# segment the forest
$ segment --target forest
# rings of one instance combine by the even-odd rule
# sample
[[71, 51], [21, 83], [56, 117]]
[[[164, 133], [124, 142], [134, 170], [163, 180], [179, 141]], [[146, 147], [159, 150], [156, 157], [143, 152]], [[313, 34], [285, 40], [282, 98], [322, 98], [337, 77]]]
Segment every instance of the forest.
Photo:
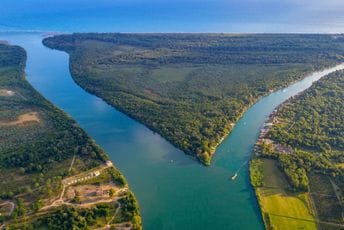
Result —
[[344, 58], [344, 36], [327, 35], [267, 34], [146, 34], [97, 33], [62, 35], [45, 38], [42, 42], [48, 47], [65, 51], [70, 54], [70, 67], [73, 78], [81, 87], [98, 96], [121, 111], [143, 123], [186, 153], [196, 157], [205, 165], [209, 165], [217, 146], [230, 131], [243, 112], [261, 97], [292, 82], [303, 78], [307, 73], [343, 62]]
[[296, 154], [281, 154], [278, 159], [283, 169], [289, 177], [291, 182], [296, 188], [307, 189], [308, 185], [308, 180], [305, 173], [314, 170], [338, 179], [344, 181], [344, 176], [343, 171], [336, 165], [344, 162], [344, 110], [343, 106], [344, 102], [344, 72], [340, 71], [330, 75], [314, 84], [311, 88], [294, 99], [291, 99], [280, 108], [277, 116], [280, 122], [274, 126], [269, 132], [267, 136], [275, 142], [291, 148]]
[[[26, 51], [20, 47], [0, 44], [0, 225], [5, 224], [7, 229], [34, 229], [38, 226], [51, 229], [59, 229], [61, 222], [54, 221], [60, 214], [77, 212], [84, 213], [89, 211], [82, 208], [75, 209], [61, 205], [56, 212], [52, 209], [40, 211], [60, 195], [64, 198], [64, 188], [68, 186], [62, 183], [67, 177], [82, 175], [95, 168], [103, 167], [109, 160], [106, 154], [76, 123], [71, 117], [46, 100], [26, 81], [24, 73], [26, 58]], [[106, 182], [115, 188], [125, 188], [128, 194], [123, 194], [123, 207], [132, 207], [122, 211], [113, 221], [136, 221], [135, 229], [140, 229], [141, 227], [137, 201], [130, 191], [124, 178], [116, 168], [107, 163], [112, 170], [107, 171], [111, 180]], [[106, 205], [99, 204], [91, 210], [90, 217], [92, 221], [88, 222], [78, 218], [69, 223], [76, 226], [67, 229], [87, 229], [95, 223], [99, 224], [98, 218], [105, 218], [104, 213], [113, 216], [116, 208], [116, 203], [110, 203]], [[100, 188], [105, 182], [99, 180], [93, 187]], [[7, 205], [13, 205], [13, 210], [7, 207], [11, 207]], [[69, 202], [66, 197], [65, 203]], [[75, 218], [73, 214], [70, 218]], [[41, 218], [36, 219], [32, 216]]]
[[[342, 214], [343, 213], [344, 175], [343, 165], [344, 159], [344, 71], [338, 71], [326, 76], [314, 84], [304, 92], [290, 99], [279, 107], [275, 116], [275, 122], [266, 135], [265, 140], [262, 144], [258, 146], [258, 154], [262, 159], [266, 158], [275, 159], [278, 163], [279, 168], [285, 176], [290, 186], [290, 190], [296, 192], [309, 192], [313, 198], [320, 220], [334, 222], [343, 223]], [[263, 186], [260, 182], [260, 177], [255, 176], [259, 173], [259, 165], [257, 160], [253, 165], [251, 179], [255, 187]], [[279, 151], [275, 146], [281, 146], [291, 151], [285, 152]]]

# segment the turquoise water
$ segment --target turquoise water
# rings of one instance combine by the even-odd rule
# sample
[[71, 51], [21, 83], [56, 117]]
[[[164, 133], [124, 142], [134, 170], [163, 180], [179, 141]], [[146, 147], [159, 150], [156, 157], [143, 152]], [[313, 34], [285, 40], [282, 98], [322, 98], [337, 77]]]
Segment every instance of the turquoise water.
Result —
[[[86, 92], [74, 83], [68, 69], [68, 55], [63, 52], [48, 49], [41, 44], [42, 35], [33, 33], [0, 34], [0, 40], [7, 40], [14, 44], [20, 45], [27, 50], [28, 56], [26, 72], [28, 81], [44, 96], [73, 117], [101, 147], [105, 149], [118, 168], [123, 172], [140, 203], [144, 229], [154, 230], [173, 229], [264, 229], [255, 197], [248, 180], [248, 167], [246, 163], [249, 158], [261, 126], [275, 107], [288, 98], [310, 86], [311, 82], [321, 77], [324, 73], [315, 74], [283, 90], [278, 91], [262, 99], [248, 110], [234, 128], [232, 132], [219, 147], [214, 157], [213, 164], [209, 167], [204, 167], [171, 145], [159, 136], [137, 122], [129, 118], [108, 105], [100, 99]], [[236, 180], [232, 181], [230, 177], [243, 165]]]

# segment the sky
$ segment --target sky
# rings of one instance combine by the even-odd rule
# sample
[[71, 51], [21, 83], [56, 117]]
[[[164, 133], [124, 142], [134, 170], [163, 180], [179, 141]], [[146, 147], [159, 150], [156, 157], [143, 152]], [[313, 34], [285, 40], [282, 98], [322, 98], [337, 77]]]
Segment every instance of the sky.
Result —
[[0, 30], [32, 30], [78, 32], [162, 32], [268, 32], [277, 33], [286, 32], [309, 33], [344, 33], [344, 0], [51, 0], [0, 0]]

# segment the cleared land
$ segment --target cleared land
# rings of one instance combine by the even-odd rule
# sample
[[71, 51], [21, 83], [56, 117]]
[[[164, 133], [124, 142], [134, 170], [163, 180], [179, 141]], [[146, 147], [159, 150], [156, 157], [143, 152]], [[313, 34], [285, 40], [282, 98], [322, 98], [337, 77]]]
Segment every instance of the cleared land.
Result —
[[186, 153], [195, 156], [204, 164], [209, 165], [217, 146], [231, 130], [232, 126], [249, 106], [256, 102], [258, 98], [301, 78], [307, 73], [342, 62], [344, 58], [344, 36], [280, 34], [230, 34], [72, 34], [47, 38], [43, 41], [46, 46], [68, 52], [70, 56], [70, 67], [73, 78], [80, 86], [102, 98], [115, 107], [146, 125]]
[[37, 123], [41, 121], [40, 120], [37, 112], [31, 112], [20, 115], [15, 121], [10, 121], [4, 122], [6, 121], [0, 121], [0, 126], [7, 126], [18, 125], [31, 122]]
[[338, 167], [342, 169], [344, 169], [344, 163], [338, 163], [337, 166]]
[[13, 91], [4, 89], [0, 89], [0, 96], [13, 96], [15, 93]]
[[[0, 44], [0, 151], [0, 229], [81, 229], [114, 228], [121, 225], [125, 225], [131, 229], [141, 229], [141, 221], [137, 201], [129, 189], [125, 179], [109, 160], [105, 153], [70, 117], [47, 101], [31, 87], [24, 77], [24, 70], [26, 58], [26, 52], [20, 47]], [[86, 187], [89, 192], [84, 192]]]

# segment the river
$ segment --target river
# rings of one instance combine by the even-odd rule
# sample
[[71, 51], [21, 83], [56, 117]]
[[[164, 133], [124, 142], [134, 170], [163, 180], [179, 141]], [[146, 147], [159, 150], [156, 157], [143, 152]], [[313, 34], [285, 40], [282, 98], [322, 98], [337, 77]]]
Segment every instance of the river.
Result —
[[[0, 40], [7, 40], [12, 44], [19, 45], [26, 49], [28, 56], [26, 71], [28, 81], [45, 97], [74, 118], [79, 124], [108, 154], [118, 168], [122, 171], [139, 201], [145, 230], [194, 229], [200, 230], [207, 229], [260, 229], [264, 228], [253, 190], [249, 184], [247, 163], [260, 130], [268, 115], [281, 103], [290, 97], [309, 87], [311, 83], [325, 74], [338, 69], [344, 69], [344, 64], [325, 71], [316, 73], [282, 90], [277, 91], [263, 98], [249, 109], [235, 126], [232, 132], [217, 149], [212, 165], [208, 168], [202, 165], [171, 145], [157, 134], [113, 108], [97, 97], [88, 93], [75, 84], [69, 73], [69, 58], [66, 53], [46, 48], [41, 43], [42, 35], [37, 33], [0, 33]], [[243, 165], [235, 181], [231, 181], [231, 176]]]

